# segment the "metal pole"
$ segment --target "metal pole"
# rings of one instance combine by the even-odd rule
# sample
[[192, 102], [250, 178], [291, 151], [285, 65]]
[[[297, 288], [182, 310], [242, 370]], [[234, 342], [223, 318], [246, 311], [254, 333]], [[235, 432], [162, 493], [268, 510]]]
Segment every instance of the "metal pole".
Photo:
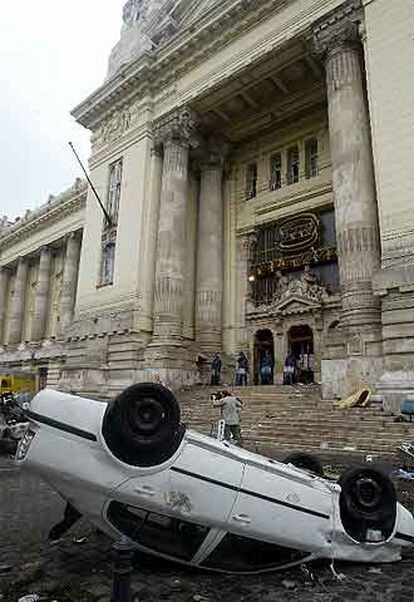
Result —
[[131, 575], [133, 570], [132, 559], [134, 550], [127, 537], [122, 537], [120, 541], [113, 544], [113, 549], [115, 553], [115, 559], [113, 571], [113, 582], [112, 593], [110, 602], [132, 602], [131, 581]]
[[76, 158], [95, 196], [99, 204], [110, 227], [113, 225], [112, 220], [109, 214], [102, 203], [98, 194], [85, 168], [76, 151], [72, 142], [68, 143]]

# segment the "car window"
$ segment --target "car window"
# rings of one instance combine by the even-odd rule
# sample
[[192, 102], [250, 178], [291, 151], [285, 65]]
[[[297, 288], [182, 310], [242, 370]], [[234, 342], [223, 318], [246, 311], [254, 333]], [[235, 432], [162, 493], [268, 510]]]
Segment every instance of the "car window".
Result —
[[112, 525], [119, 531], [140, 545], [157, 552], [189, 561], [195, 554], [209, 531], [207, 527], [176, 518], [151, 512], [135, 507], [117, 502], [111, 502], [107, 512], [107, 516]]
[[203, 561], [202, 565], [207, 567], [240, 572], [251, 571], [277, 567], [303, 560], [310, 555], [309, 553], [241, 536], [229, 533], [228, 532], [208, 557]]

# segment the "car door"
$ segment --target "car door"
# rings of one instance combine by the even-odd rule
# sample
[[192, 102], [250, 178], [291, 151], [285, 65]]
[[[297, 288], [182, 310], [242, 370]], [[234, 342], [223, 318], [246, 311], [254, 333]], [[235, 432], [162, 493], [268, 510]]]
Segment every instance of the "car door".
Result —
[[227, 530], [227, 522], [234, 505], [244, 472], [244, 462], [235, 455], [230, 453], [227, 444], [194, 435], [189, 441], [182, 453], [170, 469], [170, 501], [175, 509], [194, 520], [218, 529]]
[[247, 464], [239, 494], [230, 516], [228, 530], [239, 535], [276, 544], [289, 549], [298, 549], [312, 553], [330, 549], [330, 538], [332, 526], [332, 494], [320, 481], [318, 482], [310, 475], [291, 467], [282, 465], [269, 468]]
[[104, 517], [113, 528], [131, 538], [139, 545], [155, 553], [190, 562], [211, 530], [227, 529], [227, 522], [232, 510], [243, 475], [244, 463], [238, 459], [230, 456], [226, 445], [208, 439], [208, 445], [200, 445], [197, 436], [190, 439], [174, 462], [161, 469], [142, 469], [139, 475], [129, 479], [111, 493], [104, 507]]

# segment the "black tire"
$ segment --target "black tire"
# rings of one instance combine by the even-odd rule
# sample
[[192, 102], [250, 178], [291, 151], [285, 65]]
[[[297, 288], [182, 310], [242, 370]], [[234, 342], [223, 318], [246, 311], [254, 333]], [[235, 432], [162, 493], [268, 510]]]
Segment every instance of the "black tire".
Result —
[[346, 532], [355, 539], [362, 542], [367, 541], [369, 530], [381, 531], [383, 540], [388, 539], [392, 534], [396, 520], [397, 494], [393, 483], [389, 476], [380, 469], [374, 466], [361, 465], [352, 467], [343, 472], [338, 482], [341, 487], [340, 500], [339, 498], [341, 520]]
[[378, 468], [363, 465], [351, 467], [343, 472], [338, 482], [341, 486], [341, 500], [350, 517], [380, 524], [389, 518], [394, 511], [397, 500], [397, 496], [394, 484], [387, 474]]
[[158, 465], [169, 459], [179, 447], [185, 431], [184, 427], [180, 423], [180, 408], [177, 400], [170, 390], [157, 383], [140, 383], [131, 386], [120, 394], [114, 401], [109, 404], [103, 420], [102, 433], [108, 447], [117, 458], [128, 464], [142, 467]]
[[286, 464], [291, 464], [298, 468], [310, 471], [316, 475], [320, 476], [324, 476], [323, 467], [319, 459], [312, 455], [302, 452], [293, 452], [286, 457], [283, 461]]

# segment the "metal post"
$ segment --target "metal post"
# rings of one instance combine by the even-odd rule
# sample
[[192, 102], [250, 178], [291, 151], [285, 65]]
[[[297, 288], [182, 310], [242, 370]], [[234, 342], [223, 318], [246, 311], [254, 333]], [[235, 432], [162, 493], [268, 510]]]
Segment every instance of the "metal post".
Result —
[[112, 589], [111, 602], [132, 602], [131, 581], [131, 575], [133, 570], [132, 559], [134, 550], [127, 537], [122, 537], [121, 540], [113, 544], [113, 549], [115, 553], [115, 559], [113, 571], [113, 585]]

